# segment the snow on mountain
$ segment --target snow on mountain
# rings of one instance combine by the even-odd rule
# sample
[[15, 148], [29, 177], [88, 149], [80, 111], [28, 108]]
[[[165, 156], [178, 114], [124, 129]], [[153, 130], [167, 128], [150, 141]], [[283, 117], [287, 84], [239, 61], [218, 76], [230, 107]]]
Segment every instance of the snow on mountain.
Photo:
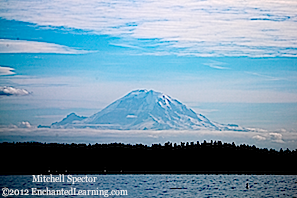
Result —
[[117, 100], [99, 112], [89, 117], [80, 117], [75, 114], [70, 114], [60, 122], [52, 124], [53, 127], [73, 127], [84, 128], [86, 127], [102, 129], [139, 130], [203, 130], [201, 129], [210, 130], [246, 131], [248, 130], [236, 125], [229, 125], [221, 124], [211, 121], [204, 116], [196, 113], [177, 100], [172, 98], [169, 96], [162, 93], [151, 90], [149, 91], [144, 89], [142, 90], [136, 90]]
[[53, 128], [58, 128], [62, 126], [68, 126], [74, 124], [76, 123], [74, 122], [80, 121], [87, 118], [88, 117], [80, 116], [76, 115], [75, 113], [70, 113], [72, 114], [67, 115], [67, 117], [62, 120], [63, 121], [53, 123], [51, 126]]

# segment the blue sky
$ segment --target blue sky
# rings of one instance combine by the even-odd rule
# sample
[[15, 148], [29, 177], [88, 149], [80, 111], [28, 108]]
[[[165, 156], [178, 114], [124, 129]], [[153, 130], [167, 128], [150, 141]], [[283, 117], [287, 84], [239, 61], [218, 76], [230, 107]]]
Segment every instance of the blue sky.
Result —
[[72, 0], [43, 2], [32, 0], [26, 1], [8, 0], [0, 2], [0, 124], [4, 126], [20, 126], [23, 121], [30, 122], [32, 126], [50, 124], [61, 119], [71, 112], [87, 116], [97, 112], [115, 100], [135, 89], [144, 88], [163, 92], [179, 100], [197, 112], [205, 115], [212, 120], [224, 123], [234, 123], [247, 127], [257, 127], [273, 131], [296, 131], [297, 123], [297, 3], [287, 0], [280, 2], [273, 0], [262, 2], [253, 0], [245, 1], [217, 1], [213, 0], [199, 1], [189, 0], [181, 2], [177, 1], [134, 1], [122, 0], [81, 2]]

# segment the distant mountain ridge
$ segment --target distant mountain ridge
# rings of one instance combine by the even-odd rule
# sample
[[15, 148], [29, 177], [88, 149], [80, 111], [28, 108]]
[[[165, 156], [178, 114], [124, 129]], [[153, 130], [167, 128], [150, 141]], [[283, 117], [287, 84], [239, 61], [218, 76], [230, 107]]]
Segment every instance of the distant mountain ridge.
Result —
[[58, 125], [56, 126], [64, 125], [73, 124], [77, 121], [80, 121], [85, 119], [88, 117], [80, 116], [79, 116], [74, 113], [70, 113], [72, 114], [67, 115], [67, 117], [62, 120], [63, 121], [53, 123], [52, 126]]
[[60, 122], [56, 122], [51, 125], [51, 128], [88, 128], [105, 129], [128, 130], [204, 130], [249, 131], [251, 130], [232, 124], [221, 124], [211, 121], [201, 114], [196, 113], [177, 100], [172, 98], [169, 96], [162, 93], [151, 90], [142, 89], [140, 90], [136, 90], [129, 93], [123, 97], [117, 100], [102, 110], [89, 117], [78, 116], [74, 113], [70, 114]]

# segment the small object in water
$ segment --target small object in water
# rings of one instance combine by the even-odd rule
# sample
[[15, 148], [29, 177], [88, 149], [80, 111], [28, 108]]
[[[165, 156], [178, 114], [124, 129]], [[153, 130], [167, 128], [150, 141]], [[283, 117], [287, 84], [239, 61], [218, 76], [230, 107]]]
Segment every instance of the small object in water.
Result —
[[249, 189], [249, 185], [250, 184], [246, 183], [246, 189]]

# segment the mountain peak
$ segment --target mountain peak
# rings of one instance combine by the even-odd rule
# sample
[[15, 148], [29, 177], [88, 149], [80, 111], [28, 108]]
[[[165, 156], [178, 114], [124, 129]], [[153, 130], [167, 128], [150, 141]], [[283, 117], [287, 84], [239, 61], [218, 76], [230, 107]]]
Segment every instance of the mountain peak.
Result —
[[167, 95], [160, 92], [155, 91], [153, 90], [141, 89], [139, 90], [135, 90], [129, 93], [125, 96], [124, 95], [123, 99], [130, 98], [149, 98], [146, 100], [151, 100], [153, 101], [148, 101], [146, 102], [153, 103], [160, 101], [158, 100], [170, 101], [172, 100], [170, 96]]
[[162, 94], [162, 93], [154, 91], [155, 90], [140, 89], [132, 91], [125, 96], [123, 97], [145, 97], [151, 94], [156, 95]]
[[68, 116], [67, 114], [67, 118], [72, 117], [80, 117], [78, 115], [73, 112], [74, 113], [70, 113]]
[[[146, 89], [136, 89], [138, 90], [134, 90], [129, 93], [145, 93], [150, 92]], [[152, 91], [154, 90], [149, 90]]]
[[88, 127], [102, 129], [142, 130], [146, 129], [157, 130], [202, 130], [200, 129], [209, 130], [225, 130], [240, 131], [247, 130], [241, 127], [232, 125], [232, 126], [217, 123], [211, 121], [201, 114], [197, 114], [192, 110], [177, 100], [163, 93], [152, 90], [142, 89], [131, 91], [131, 92], [111, 104], [99, 112], [87, 118], [85, 117], [80, 117], [73, 113], [68, 115], [67, 117], [60, 122], [51, 125], [63, 125], [67, 127]]

